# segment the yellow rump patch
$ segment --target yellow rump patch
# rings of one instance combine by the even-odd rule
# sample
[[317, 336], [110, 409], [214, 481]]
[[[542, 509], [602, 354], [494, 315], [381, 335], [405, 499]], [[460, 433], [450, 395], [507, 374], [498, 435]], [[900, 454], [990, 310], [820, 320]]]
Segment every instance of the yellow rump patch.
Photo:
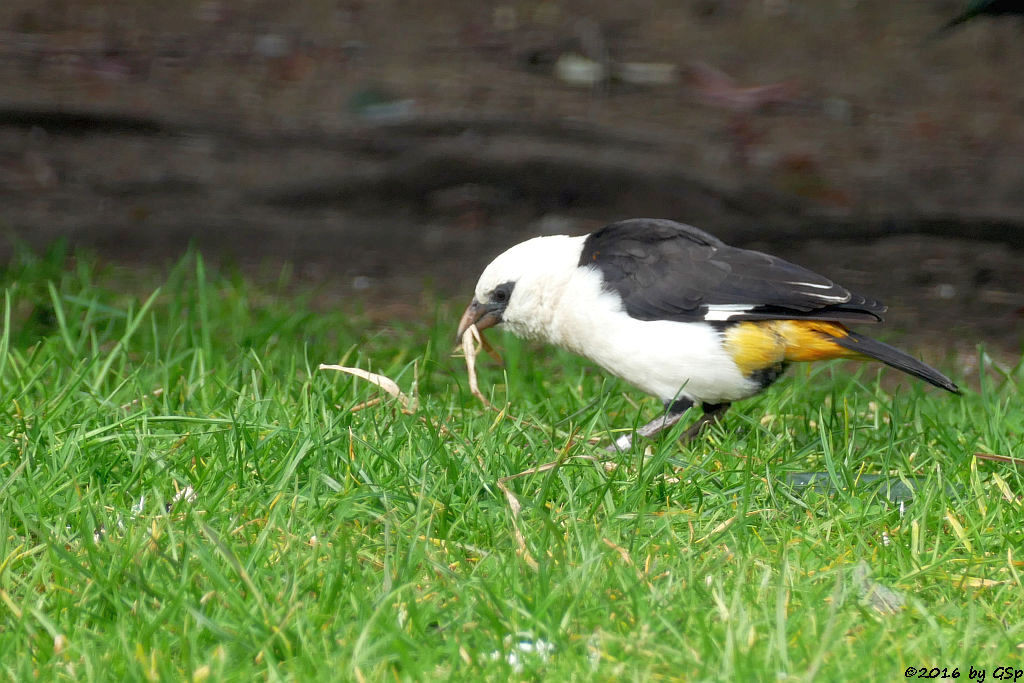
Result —
[[745, 376], [786, 361], [812, 361], [839, 358], [855, 358], [862, 356], [856, 352], [839, 346], [833, 339], [848, 336], [846, 328], [839, 324], [819, 321], [777, 320], [741, 322], [728, 328], [724, 337], [725, 348]]

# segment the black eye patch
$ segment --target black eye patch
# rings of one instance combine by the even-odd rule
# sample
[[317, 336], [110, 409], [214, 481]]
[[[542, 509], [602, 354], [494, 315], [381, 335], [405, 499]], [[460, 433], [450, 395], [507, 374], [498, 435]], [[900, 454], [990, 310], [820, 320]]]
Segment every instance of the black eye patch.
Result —
[[510, 281], [497, 286], [492, 291], [489, 297], [492, 302], [502, 304], [506, 304], [510, 298], [515, 285], [515, 283]]

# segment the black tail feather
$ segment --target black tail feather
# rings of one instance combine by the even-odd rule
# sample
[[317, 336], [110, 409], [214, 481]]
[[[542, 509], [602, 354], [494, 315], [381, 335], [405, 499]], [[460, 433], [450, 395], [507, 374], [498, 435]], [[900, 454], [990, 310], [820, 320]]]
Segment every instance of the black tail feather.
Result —
[[935, 386], [956, 394], [960, 393], [959, 387], [947, 377], [938, 371], [894, 347], [851, 331], [845, 337], [833, 337], [836, 344], [845, 348], [875, 359], [892, 367], [924, 380]]

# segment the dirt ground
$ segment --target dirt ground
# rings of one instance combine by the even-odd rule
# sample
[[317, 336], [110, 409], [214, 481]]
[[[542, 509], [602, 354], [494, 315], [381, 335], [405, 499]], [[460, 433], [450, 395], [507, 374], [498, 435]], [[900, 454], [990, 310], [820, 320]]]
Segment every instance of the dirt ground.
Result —
[[60, 236], [124, 263], [167, 264], [193, 243], [209, 255], [264, 274], [286, 261], [343, 305], [353, 299], [370, 302], [390, 315], [418, 315], [423, 293], [465, 297], [482, 265], [506, 245], [539, 233], [585, 232], [612, 220], [640, 215], [668, 217], [699, 225], [736, 244], [773, 251], [890, 303], [891, 333], [933, 353], [972, 357], [979, 342], [1019, 360], [1024, 335], [1024, 27], [1016, 18], [980, 19], [932, 40], [931, 33], [961, 6], [952, 0], [895, 3], [882, 0], [712, 0], [593, 3], [563, 1], [422, 3], [351, 0], [298, 2], [10, 0], [0, 5], [0, 258], [6, 258], [17, 240], [40, 246]]

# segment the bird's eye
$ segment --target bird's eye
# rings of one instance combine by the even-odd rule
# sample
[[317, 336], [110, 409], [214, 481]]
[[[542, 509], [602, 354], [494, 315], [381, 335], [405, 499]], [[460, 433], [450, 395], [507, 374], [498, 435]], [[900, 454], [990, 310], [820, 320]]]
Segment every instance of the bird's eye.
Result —
[[507, 282], [496, 287], [491, 293], [491, 300], [496, 303], [501, 304], [505, 304], [509, 301], [514, 285], [512, 282]]

